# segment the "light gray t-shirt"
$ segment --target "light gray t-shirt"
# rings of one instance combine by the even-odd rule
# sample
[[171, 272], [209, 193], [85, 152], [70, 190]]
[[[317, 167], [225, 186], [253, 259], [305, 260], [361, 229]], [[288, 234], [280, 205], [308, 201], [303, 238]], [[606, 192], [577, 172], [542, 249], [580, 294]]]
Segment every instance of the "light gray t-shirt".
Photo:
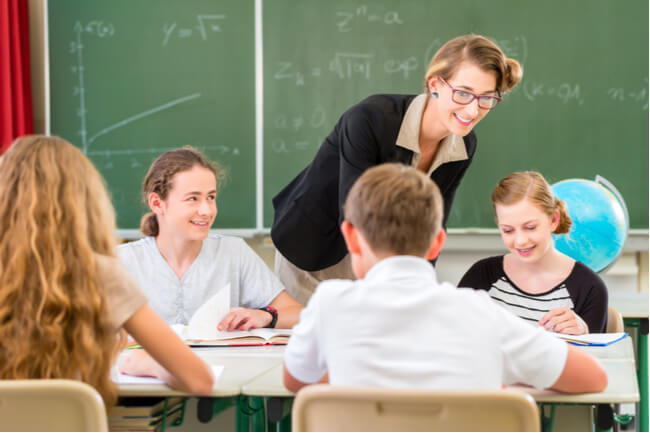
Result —
[[212, 234], [203, 241], [200, 253], [180, 280], [159, 251], [154, 237], [146, 237], [140, 240], [118, 246], [117, 255], [146, 295], [153, 310], [169, 324], [187, 324], [195, 311], [221, 289], [230, 283], [230, 307], [260, 308], [268, 305], [284, 288], [278, 279], [255, 253], [241, 238]]

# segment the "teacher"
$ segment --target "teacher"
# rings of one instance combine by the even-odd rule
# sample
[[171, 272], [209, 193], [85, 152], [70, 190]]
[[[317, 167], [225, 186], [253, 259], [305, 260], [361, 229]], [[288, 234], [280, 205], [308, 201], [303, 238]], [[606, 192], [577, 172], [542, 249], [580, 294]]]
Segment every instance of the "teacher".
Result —
[[522, 68], [516, 60], [508, 58], [496, 44], [483, 36], [467, 35], [452, 39], [441, 47], [430, 62], [425, 75], [425, 93], [418, 95], [373, 95], [347, 110], [320, 147], [313, 161], [273, 199], [275, 212], [271, 235], [276, 248], [275, 271], [289, 293], [304, 306], [320, 281], [333, 278], [354, 279], [348, 253], [339, 226], [343, 219], [342, 206], [352, 185], [366, 169], [387, 162], [400, 162], [425, 172], [438, 185], [444, 200], [443, 226], [445, 227], [456, 190], [472, 160], [477, 146], [476, 134], [471, 129], [501, 101], [501, 97], [521, 80]]

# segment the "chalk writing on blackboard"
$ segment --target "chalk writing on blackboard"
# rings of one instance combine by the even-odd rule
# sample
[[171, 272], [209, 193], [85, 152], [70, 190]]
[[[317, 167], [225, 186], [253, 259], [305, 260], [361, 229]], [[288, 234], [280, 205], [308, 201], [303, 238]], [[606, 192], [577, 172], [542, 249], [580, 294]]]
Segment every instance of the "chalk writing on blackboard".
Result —
[[368, 5], [362, 5], [354, 9], [341, 11], [336, 11], [336, 27], [339, 32], [349, 32], [353, 30], [355, 25], [356, 26], [363, 23], [378, 23], [388, 25], [399, 25], [404, 23], [404, 22], [397, 11], [390, 11], [384, 12], [377, 8], [381, 6], [372, 5], [369, 9]]
[[167, 46], [168, 42], [171, 37], [176, 37], [179, 39], [186, 39], [194, 36], [198, 36], [204, 41], [208, 40], [209, 34], [217, 33], [222, 31], [222, 21], [226, 19], [226, 15], [214, 14], [198, 14], [196, 17], [197, 23], [187, 27], [179, 27], [176, 22], [166, 23], [163, 26], [163, 37], [162, 46]]
[[329, 70], [335, 72], [340, 79], [348, 79], [357, 76], [369, 80], [371, 76], [371, 66], [370, 61], [373, 57], [373, 54], [359, 53], [345, 53], [337, 52], [329, 63]]
[[405, 59], [391, 59], [384, 62], [384, 71], [389, 74], [402, 74], [404, 79], [409, 79], [409, 73], [416, 70], [418, 68], [418, 64], [417, 60], [413, 55]]
[[87, 124], [86, 93], [84, 75], [85, 70], [83, 60], [83, 55], [84, 47], [81, 36], [84, 32], [101, 38], [114, 36], [115, 28], [112, 23], [105, 23], [102, 21], [93, 20], [83, 25], [80, 21], [76, 21], [73, 29], [76, 36], [75, 40], [69, 42], [69, 53], [75, 56], [75, 60], [76, 64], [71, 67], [71, 72], [77, 76], [77, 83], [73, 90], [73, 96], [79, 96], [79, 105], [76, 111], [77, 116], [80, 118], [80, 129], [77, 133], [81, 136], [82, 148], [85, 154], [88, 145], [87, 140]]
[[71, 41], [69, 47], [69, 53], [75, 56], [75, 64], [71, 66], [70, 71], [77, 76], [77, 82], [73, 89], [73, 96], [79, 96], [79, 104], [76, 113], [80, 120], [80, 128], [78, 132], [81, 138], [81, 147], [83, 152], [88, 155], [89, 147], [100, 137], [114, 130], [141, 119], [171, 108], [175, 106], [201, 97], [201, 93], [196, 93], [184, 96], [161, 104], [144, 111], [129, 116], [113, 124], [103, 128], [89, 137], [87, 126], [87, 117], [88, 113], [86, 101], [86, 88], [84, 60], [83, 54], [85, 46], [82, 40], [82, 34], [85, 33], [101, 38], [110, 37], [115, 34], [115, 27], [111, 22], [106, 23], [102, 21], [94, 20], [83, 25], [79, 20], [74, 25], [73, 30], [76, 35], [75, 40]]
[[607, 89], [607, 94], [612, 100], [620, 102], [629, 102], [641, 104], [643, 110], [648, 110], [648, 92], [647, 87], [648, 83], [648, 79], [644, 78], [644, 85], [631, 90], [621, 87], [615, 87]]
[[539, 98], [544, 97], [550, 97], [559, 99], [564, 104], [575, 101], [579, 105], [584, 105], [584, 100], [581, 95], [581, 88], [580, 84], [574, 83], [562, 83], [558, 85], [549, 85], [544, 83], [524, 80], [523, 83], [523, 92], [525, 97], [530, 101], [534, 101]]

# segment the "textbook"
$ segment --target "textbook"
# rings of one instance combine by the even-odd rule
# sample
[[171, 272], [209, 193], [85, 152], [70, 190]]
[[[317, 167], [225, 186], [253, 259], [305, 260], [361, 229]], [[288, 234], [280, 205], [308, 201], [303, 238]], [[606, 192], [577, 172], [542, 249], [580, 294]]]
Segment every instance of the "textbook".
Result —
[[180, 324], [172, 325], [172, 329], [190, 346], [195, 347], [218, 346], [236, 346], [259, 345], [286, 344], [291, 334], [291, 329], [282, 329], [260, 328], [247, 331], [218, 331], [218, 325], [222, 319], [229, 311], [230, 299], [230, 283], [219, 290], [211, 298], [198, 308], [191, 318], [187, 326]]
[[606, 346], [616, 342], [625, 338], [628, 334], [627, 332], [615, 333], [595, 333], [579, 335], [572, 335], [550, 332], [551, 335], [564, 340], [572, 344], [580, 346]]
[[213, 338], [206, 339], [186, 337], [183, 339], [189, 346], [194, 347], [219, 346], [239, 346], [262, 345], [286, 345], [291, 335], [291, 329], [281, 329], [259, 328], [247, 331], [215, 332]]

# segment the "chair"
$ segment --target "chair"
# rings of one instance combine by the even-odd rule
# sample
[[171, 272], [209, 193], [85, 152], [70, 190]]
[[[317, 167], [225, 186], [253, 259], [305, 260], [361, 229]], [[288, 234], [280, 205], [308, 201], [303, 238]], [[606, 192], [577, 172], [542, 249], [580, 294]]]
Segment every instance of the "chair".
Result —
[[57, 379], [33, 379], [29, 380], [0, 380], [0, 431], [107, 431], [107, 418], [102, 398], [94, 388], [80, 381]]
[[534, 401], [529, 395], [509, 390], [481, 391], [439, 391], [344, 387], [325, 385], [312, 385], [299, 391], [293, 405], [292, 421], [293, 431], [540, 431], [539, 411]]
[[623, 320], [621, 315], [611, 304], [608, 308], [608, 313], [607, 322], [606, 333], [615, 333], [624, 332], [624, 325]]

